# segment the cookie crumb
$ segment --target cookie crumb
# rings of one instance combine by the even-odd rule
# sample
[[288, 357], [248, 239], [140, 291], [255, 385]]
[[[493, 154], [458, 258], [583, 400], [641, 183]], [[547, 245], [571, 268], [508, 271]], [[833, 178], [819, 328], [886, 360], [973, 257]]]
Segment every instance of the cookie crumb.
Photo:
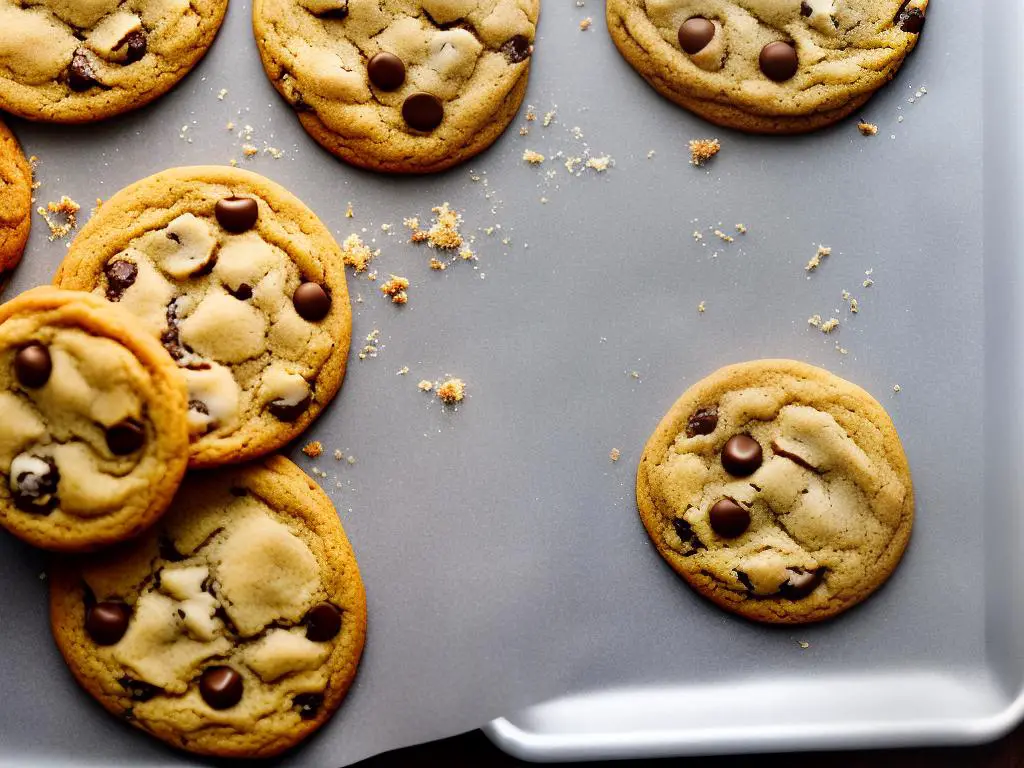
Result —
[[592, 23], [592, 17], [586, 17], [579, 22], [579, 27], [581, 31], [586, 31], [591, 27]]
[[556, 116], [556, 110], [553, 109], [545, 114], [543, 120], [543, 127], [549, 127], [554, 120]]
[[655, 150], [652, 149], [648, 151], [647, 156], [646, 154], [647, 159], [652, 159], [654, 158], [656, 153]]
[[636, 380], [640, 380], [640, 375], [638, 371], [634, 370], [630, 371], [628, 375], [632, 378]]
[[617, 462], [621, 455], [619, 448], [613, 448], [609, 454], [609, 459], [613, 462]]
[[358, 354], [359, 359], [374, 358], [378, 355], [379, 348], [377, 343], [379, 339], [380, 333], [380, 329], [373, 329], [365, 338], [366, 343]]
[[409, 280], [403, 277], [391, 274], [390, 279], [381, 285], [380, 289], [383, 294], [391, 298], [391, 301], [396, 304], [406, 304], [408, 300], [407, 290], [409, 286]]
[[901, 385], [897, 384], [894, 384], [893, 388], [893, 392], [898, 394], [902, 391]]
[[701, 232], [698, 230], [694, 230], [693, 235], [693, 239], [697, 242], [699, 242], [703, 240], [703, 236]]
[[705, 301], [701, 301], [698, 305], [697, 309], [698, 313], [702, 313], [701, 314], [705, 313], [706, 309], [706, 305]]
[[718, 229], [714, 230], [714, 234], [722, 240], [729, 243], [734, 242], [734, 237], [727, 234]]
[[877, 135], [878, 131], [878, 126], [875, 124], [862, 121], [858, 123], [858, 129], [862, 135], [868, 137]]
[[823, 334], [828, 334], [834, 331], [840, 325], [840, 321], [835, 318], [831, 318], [821, 324], [820, 329]]
[[545, 156], [533, 150], [528, 149], [523, 152], [522, 159], [529, 164], [534, 165], [538, 165], [544, 162]]
[[709, 160], [718, 154], [721, 150], [721, 146], [718, 139], [697, 139], [689, 141], [689, 147], [691, 155], [691, 164], [695, 166], [702, 166]]
[[352, 266], [357, 273], [366, 271], [370, 263], [379, 253], [379, 251], [373, 251], [367, 246], [362, 241], [358, 234], [353, 233], [346, 238], [342, 245], [342, 250], [343, 262], [345, 266]]
[[[459, 256], [462, 260], [467, 261], [474, 260], [476, 257], [474, 252], [469, 248], [464, 248], [459, 252]], [[503, 239], [503, 243], [507, 245], [510, 243]]]
[[333, 455], [334, 459], [338, 461], [343, 460], [344, 456], [342, 451], [338, 449], [334, 449]]
[[310, 458], [319, 458], [323, 453], [323, 444], [319, 441], [311, 441], [303, 447], [302, 452]]
[[736, 223], [735, 228], [739, 234], [744, 235], [747, 233], [748, 229], [743, 223]]
[[411, 241], [415, 243], [427, 242], [430, 247], [451, 250], [459, 248], [463, 243], [463, 237], [459, 230], [463, 218], [458, 212], [451, 209], [447, 201], [440, 206], [433, 207], [432, 211], [435, 215], [435, 222], [428, 231], [420, 229], [418, 219], [405, 219], [404, 224], [412, 231]]
[[251, 144], [243, 144], [242, 149], [243, 154], [247, 157], [252, 157], [258, 154], [259, 151], [257, 147]]
[[801, 641], [797, 641], [798, 646], [802, 649], [807, 649], [811, 646], [809, 642], [800, 640]]
[[445, 404], [452, 405], [463, 401], [465, 390], [465, 383], [460, 378], [449, 378], [438, 386], [436, 393], [438, 398]]
[[225, 127], [228, 132], [233, 131], [235, 127], [235, 123], [232, 121], [228, 121]]
[[410, 372], [408, 371], [410, 370], [408, 366], [404, 366], [396, 372], [396, 375], [406, 375]]
[[417, 383], [418, 389], [424, 392], [430, 392], [433, 388], [433, 383], [428, 380], [424, 379]]
[[435, 258], [431, 258], [429, 263], [430, 269], [440, 271], [446, 269], [447, 265], [443, 262]]
[[221, 88], [217, 95], [218, 100], [219, 100], [223, 101], [226, 96], [228, 93], [228, 89], [224, 88]]
[[819, 314], [815, 314], [808, 318], [807, 324], [815, 328], [819, 328], [821, 326], [822, 320], [821, 316]]
[[419, 229], [419, 222], [418, 217], [408, 217], [403, 220], [403, 225], [410, 230], [415, 231]]
[[77, 228], [77, 213], [80, 209], [80, 204], [63, 194], [58, 202], [48, 202], [45, 207], [39, 206], [36, 211], [45, 221], [50, 231], [49, 241], [63, 238]]
[[532, 106], [528, 106], [527, 111], [525, 118], [527, 121], [532, 122], [537, 120], [537, 116]]
[[608, 155], [588, 158], [584, 167], [592, 169], [598, 172], [605, 172], [615, 161]]
[[805, 267], [806, 272], [811, 272], [818, 268], [821, 264], [823, 259], [831, 255], [832, 251], [831, 247], [819, 245], [816, 254], [810, 259]]

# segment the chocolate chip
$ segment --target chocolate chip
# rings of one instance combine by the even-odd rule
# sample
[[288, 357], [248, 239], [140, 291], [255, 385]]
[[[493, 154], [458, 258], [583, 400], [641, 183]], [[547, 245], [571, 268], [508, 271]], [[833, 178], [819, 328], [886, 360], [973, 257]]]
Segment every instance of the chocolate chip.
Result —
[[373, 56], [369, 61], [367, 66], [369, 80], [376, 88], [382, 91], [394, 91], [401, 87], [406, 77], [406, 68], [404, 62], [397, 56], [391, 53], [382, 51]]
[[138, 266], [133, 262], [120, 259], [107, 262], [103, 270], [107, 280], [106, 297], [108, 301], [115, 302], [120, 301], [126, 290], [135, 283], [138, 273]]
[[813, 571], [808, 571], [789, 569], [790, 576], [786, 582], [781, 585], [778, 592], [779, 596], [791, 600], [799, 600], [811, 594], [823, 580], [825, 569], [820, 568]]
[[161, 342], [173, 359], [180, 361], [193, 351], [186, 346], [182, 344], [180, 340], [180, 331], [178, 323], [177, 308], [178, 299], [174, 299], [168, 305], [166, 313], [166, 319], [169, 326], [161, 333]]
[[714, 432], [718, 423], [718, 416], [717, 407], [700, 408], [691, 415], [688, 421], [686, 431], [687, 437], [693, 437], [699, 435], [708, 435]]
[[179, 552], [172, 541], [166, 537], [160, 537], [158, 543], [158, 550], [161, 558], [169, 562], [179, 562], [186, 559], [186, 555]]
[[119, 602], [106, 601], [98, 603], [87, 610], [85, 620], [85, 630], [95, 643], [102, 646], [113, 645], [121, 639], [127, 630], [132, 611], [126, 604]]
[[714, 532], [724, 538], [735, 538], [745, 532], [750, 525], [751, 519], [749, 511], [731, 499], [725, 498], [715, 503], [709, 510], [709, 523]]
[[323, 695], [314, 693], [303, 693], [296, 695], [293, 699], [293, 703], [299, 710], [300, 718], [304, 720], [314, 719], [317, 715], [323, 703]]
[[141, 60], [147, 51], [147, 39], [145, 34], [141, 29], [128, 34], [124, 41], [127, 47], [125, 63], [133, 63]]
[[810, 17], [814, 11], [806, 0], [801, 1], [800, 13], [802, 17]]
[[276, 400], [269, 403], [267, 407], [268, 411], [280, 421], [288, 423], [298, 420], [301, 416], [308, 408], [312, 399], [307, 396], [297, 403], [293, 404], [289, 404], [281, 400]]
[[441, 124], [444, 114], [443, 106], [439, 99], [429, 93], [419, 92], [408, 97], [403, 104], [402, 113], [404, 120], [411, 128], [423, 132], [431, 132]]
[[215, 208], [215, 217], [222, 227], [229, 232], [234, 233], [244, 232], [254, 226], [258, 217], [258, 205], [255, 199], [231, 196], [217, 201]]
[[234, 706], [240, 701], [243, 691], [243, 681], [241, 675], [232, 668], [225, 666], [215, 666], [206, 669], [201, 676], [199, 684], [201, 696], [210, 707], [217, 710], [227, 709]]
[[[14, 476], [14, 485], [12, 495], [15, 505], [23, 511], [35, 514], [46, 514], [53, 510], [58, 504], [57, 492], [60, 479], [59, 471], [53, 459], [49, 457], [39, 457], [28, 457], [39, 463], [39, 468], [28, 471], [18, 471]], [[13, 462], [11, 470], [16, 470]]]
[[759, 64], [762, 72], [770, 79], [777, 82], [789, 80], [796, 74], [799, 64], [799, 59], [796, 49], [792, 44], [782, 41], [775, 41], [764, 46], [759, 57]]
[[140, 702], [148, 701], [158, 694], [162, 692], [160, 688], [151, 684], [125, 676], [118, 681], [128, 694], [132, 700]]
[[739, 477], [745, 477], [751, 475], [762, 465], [762, 450], [760, 445], [749, 435], [742, 434], [734, 436], [728, 440], [722, 450], [721, 457], [722, 465], [729, 474]]
[[525, 60], [531, 56], [534, 48], [526, 36], [517, 34], [505, 41], [500, 47], [500, 51], [510, 63], [519, 63]]
[[315, 322], [321, 320], [327, 316], [331, 307], [331, 297], [320, 284], [312, 282], [301, 283], [293, 295], [293, 303], [297, 313], [304, 319], [311, 322]]
[[251, 299], [253, 294], [252, 287], [248, 284], [243, 282], [234, 290], [227, 288], [228, 292], [234, 297], [239, 300], [244, 301]]
[[106, 441], [109, 449], [114, 455], [123, 456], [137, 452], [145, 443], [145, 431], [142, 424], [132, 419], [127, 419], [108, 428], [106, 432]]
[[694, 531], [692, 526], [682, 517], [673, 519], [673, 525], [676, 532], [682, 542], [690, 546], [691, 550], [683, 555], [689, 556], [694, 554], [698, 551], [706, 548]]
[[84, 48], [79, 48], [74, 51], [68, 70], [68, 85], [73, 91], [80, 92], [87, 90], [100, 83], [95, 79], [95, 73]]
[[14, 369], [17, 380], [25, 387], [35, 389], [39, 388], [45, 385], [49, 379], [52, 372], [52, 361], [47, 347], [39, 343], [32, 343], [20, 349], [16, 354], [14, 360]]
[[698, 53], [702, 50], [711, 42], [715, 35], [716, 29], [713, 23], [704, 17], [693, 17], [683, 22], [678, 31], [678, 40], [684, 52], [691, 55]]
[[341, 628], [341, 611], [330, 603], [321, 603], [311, 609], [306, 615], [305, 619], [307, 639], [316, 642], [326, 642], [336, 637]]
[[906, 8], [911, 0], [904, 0], [897, 13], [894, 22], [903, 31], [912, 34], [920, 34], [923, 28], [925, 21], [925, 13], [919, 8]]
[[342, 20], [348, 17], [349, 13], [348, 4], [349, 0], [341, 0], [341, 5], [336, 8], [332, 8], [322, 12], [316, 13], [317, 17], [322, 19], [337, 20]]

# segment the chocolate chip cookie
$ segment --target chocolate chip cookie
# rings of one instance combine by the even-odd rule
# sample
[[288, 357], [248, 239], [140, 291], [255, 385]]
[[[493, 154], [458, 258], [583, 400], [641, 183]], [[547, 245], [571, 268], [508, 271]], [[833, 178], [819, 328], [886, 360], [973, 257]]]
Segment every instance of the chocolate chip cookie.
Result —
[[270, 756], [304, 740], [336, 711], [354, 679], [367, 628], [365, 594], [354, 555], [328, 496], [296, 466], [280, 456], [247, 467], [189, 475], [168, 514], [141, 539], [101, 554], [62, 562], [51, 574], [51, 622], [56, 641], [77, 681], [114, 714], [174, 746], [197, 753], [225, 756]]
[[513, 119], [525, 94], [540, 6], [539, 0], [255, 0], [253, 8], [255, 34], [265, 69], [273, 85], [295, 109], [304, 128], [329, 151], [351, 164], [379, 171], [410, 173], [438, 172], [474, 156], [492, 144]]
[[875, 91], [890, 81], [922, 33], [929, 0], [607, 0], [607, 24], [615, 44], [630, 64], [661, 94], [716, 124], [756, 133], [797, 133], [814, 130], [842, 119], [861, 107]]
[[29, 235], [31, 220], [32, 190], [32, 171], [15, 136], [4, 123], [0, 122], [0, 277], [19, 263]]
[[340, 247], [317, 217], [296, 197], [262, 176], [236, 169], [212, 166], [172, 169], [133, 184], [106, 201], [73, 242], [54, 280], [59, 287], [90, 291], [136, 314], [138, 326], [162, 342], [185, 376], [189, 393], [188, 423], [192, 441], [191, 468], [244, 461], [280, 448], [304, 430], [333, 398], [343, 379], [350, 338], [351, 316]]
[[823, 370], [792, 360], [762, 360], [725, 367], [694, 385], [674, 404], [644, 448], [637, 476], [637, 498], [641, 519], [661, 555], [692, 587], [722, 607], [752, 619], [775, 623], [806, 623], [831, 617], [865, 599], [884, 582], [899, 562], [910, 538], [914, 512], [914, 498], [908, 464], [895, 428], [884, 410], [867, 392]]
[[226, 12], [227, 0], [49, 0], [27, 3], [4, 0], [0, 5], [0, 108], [29, 119], [63, 123], [81, 123], [94, 121], [141, 107], [168, 91], [200, 60], [213, 41]]
[[44, 287], [31, 290], [0, 307], [0, 525], [35, 546], [64, 551], [91, 549], [137, 535], [164, 512], [184, 475], [188, 454], [186, 386], [172, 360], [155, 340], [139, 330], [132, 315], [89, 294]]

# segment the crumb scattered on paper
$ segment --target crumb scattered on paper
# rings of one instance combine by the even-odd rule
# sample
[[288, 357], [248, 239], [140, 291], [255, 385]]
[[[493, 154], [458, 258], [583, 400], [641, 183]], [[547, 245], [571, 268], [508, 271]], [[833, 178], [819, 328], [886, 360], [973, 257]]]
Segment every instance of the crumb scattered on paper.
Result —
[[714, 229], [714, 235], [718, 237], [725, 242], [731, 243], [734, 242], [734, 237], [725, 233], [718, 229]]
[[585, 167], [600, 172], [606, 171], [610, 166], [614, 164], [614, 160], [608, 155], [588, 158], [586, 161]]
[[390, 297], [392, 302], [396, 304], [406, 304], [408, 300], [407, 290], [409, 286], [409, 280], [403, 277], [391, 274], [390, 279], [380, 286], [381, 292], [386, 296]]
[[831, 247], [819, 245], [816, 254], [810, 259], [805, 267], [806, 271], [811, 272], [818, 268], [821, 264], [823, 259], [831, 255], [832, 251]]
[[826, 334], [830, 333], [840, 326], [840, 322], [837, 318], [831, 318], [820, 324], [820, 329], [822, 333]]
[[376, 358], [379, 351], [379, 347], [378, 343], [380, 335], [380, 329], [373, 329], [365, 338], [366, 343], [358, 353], [359, 359], [363, 360], [369, 358]]
[[456, 378], [448, 378], [437, 387], [436, 393], [438, 398], [444, 403], [450, 405], [463, 401], [466, 386], [462, 379]]
[[689, 141], [689, 147], [691, 155], [691, 163], [696, 166], [702, 166], [709, 160], [719, 153], [722, 148], [718, 139], [696, 139]]
[[609, 454], [609, 459], [613, 462], [617, 462], [621, 455], [619, 448], [612, 448]]
[[317, 458], [323, 454], [324, 449], [322, 443], [319, 441], [311, 441], [303, 447], [302, 452], [310, 458]]
[[878, 126], [875, 124], [862, 121], [858, 123], [858, 129], [863, 136], [875, 136], [878, 132]]
[[706, 305], [705, 301], [701, 301], [698, 305], [697, 309], [698, 313], [699, 313], [703, 314], [706, 310]]
[[807, 649], [810, 647], [810, 643], [806, 641], [798, 640], [800, 641], [796, 641], [801, 649]]
[[49, 237], [50, 242], [65, 237], [77, 228], [77, 213], [80, 209], [80, 204], [63, 194], [58, 202], [48, 202], [45, 207], [39, 206], [36, 211], [45, 221], [51, 233]]
[[523, 160], [529, 164], [538, 165], [544, 162], [545, 156], [533, 150], [528, 149], [523, 152]]
[[896, 393], [900, 393], [902, 389], [900, 384], [896, 383], [898, 384], [894, 384], [893, 388], [893, 392]]
[[413, 243], [427, 242], [430, 247], [451, 250], [461, 247], [464, 241], [460, 229], [462, 218], [460, 214], [450, 208], [449, 203], [445, 202], [441, 206], [437, 206], [432, 209], [436, 220], [429, 230], [420, 229], [418, 219], [413, 218], [405, 219], [404, 224], [412, 231], [411, 238]]
[[404, 366], [396, 372], [396, 375], [406, 375], [410, 372], [408, 371], [410, 370], [408, 366]]
[[741, 223], [736, 223], [735, 228], [739, 234], [744, 235], [747, 233], [748, 229], [745, 224]]
[[379, 253], [379, 251], [374, 251], [364, 244], [358, 234], [353, 233], [346, 238], [342, 245], [342, 249], [343, 263], [347, 266], [352, 266], [357, 273], [366, 271], [369, 264]]
[[218, 93], [217, 97], [218, 99], [223, 101], [227, 94], [228, 94], [228, 90], [226, 88], [222, 88]]
[[433, 388], [433, 383], [429, 380], [424, 379], [419, 381], [417, 385], [419, 390], [426, 392], [430, 392]]
[[586, 31], [591, 27], [592, 23], [592, 17], [586, 17], [579, 22], [579, 27], [581, 31]]

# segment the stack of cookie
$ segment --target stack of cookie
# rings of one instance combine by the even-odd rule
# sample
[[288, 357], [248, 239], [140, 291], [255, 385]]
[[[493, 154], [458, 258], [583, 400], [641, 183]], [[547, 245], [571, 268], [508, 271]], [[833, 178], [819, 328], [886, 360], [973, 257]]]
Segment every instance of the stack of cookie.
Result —
[[316, 216], [289, 192], [257, 174], [228, 168], [200, 167], [169, 170], [130, 186], [106, 202], [73, 243], [52, 287], [34, 288], [0, 307], [0, 476], [0, 524], [32, 545], [69, 554], [56, 559], [51, 575], [51, 620], [56, 640], [77, 680], [109, 710], [173, 745], [203, 754], [273, 755], [305, 738], [337, 709], [354, 677], [365, 636], [366, 601], [355, 558], [328, 496], [292, 462], [270, 454], [300, 434], [333, 398], [343, 379], [350, 335], [350, 308], [339, 246]]

